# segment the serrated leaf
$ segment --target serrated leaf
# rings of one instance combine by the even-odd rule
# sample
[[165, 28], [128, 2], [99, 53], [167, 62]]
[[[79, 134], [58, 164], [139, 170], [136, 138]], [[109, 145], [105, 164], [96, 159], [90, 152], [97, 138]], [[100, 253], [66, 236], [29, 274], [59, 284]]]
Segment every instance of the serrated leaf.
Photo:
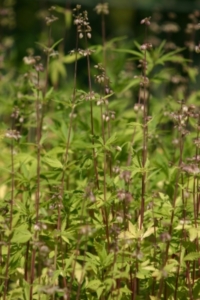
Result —
[[101, 243], [96, 242], [98, 241], [94, 241], [94, 247], [98, 255], [99, 255], [100, 251], [101, 253], [104, 247], [104, 244], [103, 246], [104, 242], [103, 244]]
[[184, 257], [184, 261], [192, 261], [196, 260], [200, 258], [200, 253], [198, 252], [192, 252], [188, 254]]
[[45, 99], [49, 99], [52, 94], [54, 90], [54, 87], [51, 87], [47, 92], [45, 96]]
[[49, 151], [47, 151], [49, 152], [45, 154], [50, 157], [55, 156], [58, 154], [62, 154], [65, 153], [65, 149], [61, 147], [55, 147]]
[[62, 169], [63, 167], [62, 163], [56, 158], [53, 159], [48, 157], [44, 157], [43, 160], [43, 162], [47, 164], [51, 167], [55, 168]]
[[104, 288], [104, 286], [99, 286], [99, 287], [96, 292], [98, 297], [99, 300], [103, 292]]
[[28, 242], [31, 239], [32, 235], [29, 230], [25, 229], [17, 229], [13, 231], [15, 232], [14, 233], [12, 239], [11, 238], [12, 243], [19, 243], [19, 244]]
[[74, 261], [75, 267], [75, 276], [78, 282], [81, 283], [82, 283], [82, 280], [83, 282], [85, 272], [82, 266], [76, 261], [75, 263]]
[[87, 289], [90, 289], [96, 291], [100, 286], [101, 285], [102, 285], [101, 281], [97, 279], [95, 280], [91, 280], [86, 286]]
[[142, 269], [149, 271], [155, 271], [155, 267], [151, 266], [144, 266], [146, 267], [142, 267]]
[[124, 239], [125, 240], [130, 239], [134, 239], [135, 237], [135, 235], [134, 235], [128, 231], [122, 231], [118, 236], [119, 239]]
[[26, 281], [23, 279], [23, 285], [24, 289], [23, 287], [24, 292], [24, 296], [25, 300], [29, 300], [30, 298], [29, 299], [30, 293], [30, 284]]
[[66, 229], [66, 225], [67, 221], [66, 219], [67, 218], [63, 219], [61, 227], [61, 231], [64, 231]]
[[132, 239], [134, 237], [135, 239], [138, 235], [138, 233], [137, 226], [135, 225], [133, 225], [129, 220], [128, 225], [128, 229], [132, 236]]
[[62, 240], [69, 244], [70, 244], [69, 240], [64, 233], [61, 233], [61, 236]]
[[189, 235], [189, 239], [191, 242], [195, 240], [198, 236], [200, 232], [199, 228], [192, 227], [188, 229]]
[[154, 228], [156, 227], [151, 227], [149, 228], [148, 228], [146, 232], [142, 235], [142, 239], [143, 239], [149, 236], [154, 233], [156, 229]]
[[35, 161], [35, 158], [31, 155], [28, 153], [18, 153], [20, 154], [16, 154], [14, 157], [14, 162], [17, 163], [26, 163], [26, 164], [30, 162]]

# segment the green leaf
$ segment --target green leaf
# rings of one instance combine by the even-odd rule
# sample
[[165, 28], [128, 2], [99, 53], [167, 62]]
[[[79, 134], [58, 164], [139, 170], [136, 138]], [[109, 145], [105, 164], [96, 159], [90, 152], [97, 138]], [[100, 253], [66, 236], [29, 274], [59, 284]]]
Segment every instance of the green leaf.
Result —
[[99, 300], [104, 290], [104, 286], [99, 286], [99, 287], [96, 292], [98, 297]]
[[61, 233], [61, 236], [62, 240], [69, 244], [70, 244], [69, 240], [66, 236], [65, 233]]
[[15, 229], [13, 235], [12, 239], [11, 240], [12, 243], [19, 243], [19, 244], [28, 242], [32, 237], [32, 235], [29, 230], [25, 229]]
[[54, 49], [59, 43], [63, 41], [63, 38], [61, 38], [61, 39], [54, 43], [51, 47], [51, 49]]
[[31, 162], [36, 161], [36, 159], [29, 153], [22, 153], [24, 152], [17, 154], [14, 156], [14, 161], [17, 165], [17, 163], [23, 164], [27, 164]]
[[79, 54], [75, 54], [77, 53], [73, 54], [69, 54], [62, 57], [61, 59], [63, 63], [68, 64], [72, 63], [80, 59], [81, 58], [83, 57]]
[[23, 279], [23, 285], [24, 289], [23, 287], [24, 292], [24, 296], [25, 300], [29, 300], [30, 298], [29, 299], [30, 293], [30, 284], [26, 281]]
[[144, 58], [144, 54], [141, 52], [133, 50], [127, 49], [114, 49], [115, 52], [120, 52], [134, 55], [135, 57], [135, 58], [139, 59], [143, 59]]
[[102, 282], [100, 280], [97, 279], [89, 281], [87, 285], [86, 286], [87, 289], [90, 289], [96, 291], [102, 284]]
[[164, 63], [169, 61], [172, 62], [183, 62], [187, 60], [185, 59], [181, 56], [179, 55], [175, 55], [183, 51], [185, 49], [183, 48], [182, 48], [180, 49], [175, 50], [163, 55], [159, 58], [157, 59], [155, 63], [158, 64], [164, 64]]
[[112, 143], [116, 141], [117, 137], [115, 132], [106, 142], [105, 146], [107, 147], [112, 144]]
[[83, 282], [85, 272], [82, 266], [76, 261], [75, 263], [74, 261], [75, 265], [75, 276], [78, 282], [81, 283], [82, 283], [82, 280]]
[[50, 48], [43, 44], [38, 42], [34, 42], [42, 48], [48, 51], [53, 50], [62, 40], [63, 42], [63, 38], [59, 40], [53, 44]]
[[[63, 121], [62, 120], [61, 127], [61, 131], [63, 138], [64, 142], [66, 142], [68, 138], [69, 132], [69, 130], [65, 122]], [[70, 134], [70, 138], [69, 142], [71, 143], [71, 142], [73, 138], [73, 129], [71, 129]]]
[[188, 229], [189, 235], [189, 240], [192, 242], [199, 236], [200, 232], [200, 228], [198, 228], [192, 227]]
[[104, 247], [104, 243], [99, 243], [96, 241], [94, 241], [94, 246], [97, 253], [99, 256], [100, 251], [101, 253], [102, 251], [103, 250], [105, 246]]
[[118, 236], [119, 239], [126, 240], [133, 239], [137, 237], [128, 231], [122, 231]]
[[155, 227], [151, 227], [149, 228], [148, 228], [146, 232], [142, 235], [142, 239], [143, 239], [151, 235], [152, 233], [153, 235], [156, 230], [156, 228]]
[[48, 100], [51, 96], [54, 90], [54, 87], [51, 87], [47, 92], [45, 96], [45, 100], [46, 98]]
[[135, 86], [138, 86], [140, 82], [140, 79], [139, 78], [135, 78], [131, 80], [120, 92], [121, 93], [123, 93], [131, 88]]
[[51, 62], [49, 66], [49, 71], [51, 80], [54, 85], [56, 85], [58, 83], [59, 77], [64, 78], [65, 78], [67, 74], [66, 69], [62, 61], [60, 60], [55, 60], [51, 61]]
[[50, 156], [48, 157], [56, 156], [57, 154], [61, 154], [65, 153], [65, 149], [61, 147], [57, 146], [53, 148], [49, 151], [48, 152], [46, 155]]
[[200, 253], [198, 252], [192, 252], [188, 254], [184, 257], [184, 261], [192, 261], [196, 260], [200, 258]]
[[48, 157], [43, 157], [43, 162], [49, 165], [50, 167], [59, 169], [63, 169], [63, 166], [61, 162], [56, 158], [53, 159]]

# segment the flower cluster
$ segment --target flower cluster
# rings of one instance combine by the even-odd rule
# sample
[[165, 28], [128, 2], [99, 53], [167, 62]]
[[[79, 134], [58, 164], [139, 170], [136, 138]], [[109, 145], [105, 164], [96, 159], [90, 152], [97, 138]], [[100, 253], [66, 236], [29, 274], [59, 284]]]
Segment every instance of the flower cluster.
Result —
[[124, 190], [120, 190], [117, 192], [117, 196], [120, 201], [122, 201], [131, 202], [132, 200], [132, 196], [130, 192]]
[[91, 91], [87, 93], [81, 95], [81, 99], [84, 100], [88, 101], [95, 100], [95, 96], [96, 96], [94, 91]]
[[73, 14], [74, 18], [74, 23], [77, 27], [77, 30], [79, 34], [79, 38], [81, 39], [85, 36], [83, 35], [86, 34], [87, 38], [91, 38], [91, 32], [92, 30], [89, 22], [88, 21], [88, 15], [87, 11], [83, 11], [83, 13], [79, 13], [79, 11], [81, 7], [80, 5], [77, 5], [75, 9], [73, 9], [74, 12], [78, 12], [78, 14]]
[[107, 112], [103, 113], [102, 117], [104, 121], [108, 122], [110, 119], [115, 119], [115, 112], [113, 111], [105, 111]]
[[106, 15], [110, 13], [109, 12], [108, 3], [99, 3], [95, 8], [96, 13], [98, 14], [102, 14]]
[[19, 140], [21, 137], [20, 132], [16, 130], [14, 130], [8, 129], [6, 133], [5, 132], [5, 137], [9, 138], [10, 139]]
[[49, 26], [54, 22], [58, 20], [58, 18], [53, 15], [49, 16], [51, 17], [46, 17], [45, 19], [47, 27], [48, 26]]
[[199, 167], [195, 164], [186, 164], [182, 163], [181, 168], [181, 170], [189, 174], [190, 175], [198, 175], [200, 172], [200, 171]]
[[41, 60], [41, 57], [40, 56], [36, 56], [28, 55], [30, 56], [25, 56], [23, 59], [24, 63], [27, 65], [37, 65], [35, 64]]
[[134, 78], [140, 78], [140, 86], [145, 87], [147, 87], [149, 84], [149, 78], [147, 76], [143, 76], [141, 75], [139, 76], [134, 76]]
[[140, 23], [141, 24], [145, 24], [146, 26], [150, 26], [151, 23], [150, 22], [151, 17], [147, 17], [143, 19], [142, 19]]
[[105, 87], [105, 94], [111, 94], [112, 92], [112, 91], [109, 87], [110, 81], [107, 75], [106, 76], [105, 68], [101, 65], [103, 64], [98, 64], [94, 66], [95, 68], [99, 70], [100, 74], [99, 75], [95, 75], [95, 81], [100, 84], [103, 84]]
[[140, 48], [142, 50], [151, 50], [152, 48], [152, 44], [150, 43], [145, 43], [141, 45]]

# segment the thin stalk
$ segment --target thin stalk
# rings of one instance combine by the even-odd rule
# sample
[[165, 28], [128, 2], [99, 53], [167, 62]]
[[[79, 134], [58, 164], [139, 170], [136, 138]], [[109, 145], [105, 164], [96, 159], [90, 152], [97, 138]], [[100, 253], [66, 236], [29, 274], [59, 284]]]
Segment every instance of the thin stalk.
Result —
[[[105, 46], [106, 42], [105, 33], [105, 20], [104, 13], [101, 13], [101, 27], [102, 39], [103, 57], [103, 66], [105, 71], [104, 80], [104, 89], [105, 91], [105, 87], [106, 81], [105, 83], [106, 77], [106, 50]], [[105, 148], [104, 150], [104, 157], [103, 168], [104, 176], [103, 180], [104, 188], [104, 203], [106, 203], [106, 178], [107, 166], [106, 168], [107, 162], [107, 152]], [[105, 206], [104, 212], [106, 227], [106, 234], [108, 246], [108, 251], [110, 248], [109, 234], [108, 221], [107, 210]], [[105, 130], [103, 117], [103, 113], [102, 106], [101, 107], [101, 114], [102, 132], [102, 136], [104, 144], [104, 148], [105, 146], [106, 141], [105, 134]], [[110, 169], [110, 176], [111, 174], [111, 164], [109, 161]], [[104, 1], [102, 0], [102, 4]]]
[[[44, 100], [47, 92], [48, 86], [49, 67], [50, 59], [50, 53], [51, 52], [47, 51], [45, 73], [45, 83], [43, 91], [43, 104], [41, 108], [40, 126], [39, 128], [40, 132], [40, 137], [42, 134], [42, 130], [44, 119], [45, 114], [45, 110], [47, 103], [45, 106], [45, 102]], [[48, 49], [50, 49], [51, 43], [51, 26], [49, 26], [48, 35]]]
[[[81, 295], [81, 289], [82, 283], [84, 276], [84, 269], [82, 269], [80, 280], [79, 285], [78, 283], [78, 288], [76, 296], [76, 300], [79, 300]], [[86, 255], [87, 246], [87, 242], [85, 242], [85, 246], [83, 258], [83, 261], [85, 261]], [[88, 236], [87, 234], [86, 237]]]
[[[66, 144], [64, 157], [63, 164], [63, 169], [61, 179], [60, 190], [60, 194], [58, 207], [58, 211], [57, 230], [60, 231], [61, 229], [61, 222], [62, 224], [61, 215], [61, 211], [62, 203], [64, 199], [65, 184], [66, 166], [68, 161], [69, 155], [69, 150], [71, 135], [73, 123], [73, 116], [75, 108], [76, 89], [77, 75], [77, 69], [78, 61], [77, 57], [78, 45], [78, 33], [77, 31], [76, 37], [75, 56], [74, 77], [74, 83], [72, 99], [72, 108], [69, 121], [69, 126], [67, 139]], [[54, 266], [56, 269], [56, 265], [58, 253], [58, 239], [55, 245], [55, 249]], [[64, 262], [63, 251], [61, 251], [62, 262], [62, 265], [64, 269]], [[63, 277], [63, 284], [66, 289], [67, 285], [65, 277]], [[59, 238], [61, 249], [62, 250], [63, 247], [61, 238]]]
[[[148, 82], [147, 79], [146, 75], [147, 59], [147, 45], [144, 50], [144, 58], [142, 72], [143, 70], [143, 78], [144, 82], [143, 83], [144, 93], [143, 97], [144, 97], [143, 105], [144, 103], [143, 116], [143, 139], [142, 158], [142, 166], [143, 170], [142, 177], [142, 185], [141, 190], [142, 188], [141, 197], [140, 217], [140, 229], [142, 229], [143, 225], [144, 214], [145, 206], [146, 183], [146, 179], [147, 173], [145, 169], [147, 157], [147, 153], [148, 131], [148, 125], [147, 118], [148, 114], [147, 109], [147, 94], [146, 87]], [[145, 24], [145, 29], [144, 40], [146, 44], [147, 34], [147, 29], [150, 24], [149, 19], [147, 22], [146, 18], [144, 23], [144, 20], [141, 22]]]
[[[12, 137], [11, 142], [10, 152], [11, 160], [11, 196], [10, 207], [9, 226], [10, 234], [12, 230], [13, 211], [14, 198], [15, 188], [15, 179], [14, 160], [14, 141]], [[10, 238], [9, 236], [8, 243], [8, 247], [6, 265], [5, 274], [4, 289], [3, 300], [6, 300], [8, 288], [9, 274], [10, 257], [11, 249], [11, 245]], [[14, 128], [13, 122], [12, 121], [12, 131]]]
[[[106, 158], [105, 141], [105, 132], [103, 116], [103, 110], [101, 105], [101, 117], [102, 131], [102, 135], [104, 146], [104, 153], [103, 170], [103, 190], [104, 200], [104, 204], [106, 204], [106, 195], [107, 191], [106, 184], [106, 170], [107, 172], [106, 163]], [[102, 215], [104, 223], [106, 227], [106, 237], [108, 245], [108, 251], [110, 248], [110, 244], [109, 231], [108, 220], [108, 216], [106, 206], [104, 206], [104, 210], [102, 207]]]
[[[44, 97], [45, 96], [48, 88], [48, 84], [49, 70], [50, 54], [48, 50], [47, 52], [46, 62], [45, 75], [45, 85], [43, 93]], [[52, 28], [53, 27], [49, 26], [48, 35], [48, 49], [50, 48], [51, 44], [51, 34]]]
[[[2, 245], [0, 245], [0, 265], [3, 265], [2, 248]], [[2, 280], [3, 276], [3, 270], [1, 270], [1, 276], [2, 278], [0, 280], [0, 286], [4, 285], [3, 284], [3, 278]], [[1, 242], [3, 239], [3, 235], [4, 234], [0, 233], [0, 238]], [[0, 298], [2, 295], [2, 290], [0, 293]]]
[[[132, 294], [131, 295], [131, 300], [135, 300], [137, 299], [138, 291], [138, 279], [136, 278], [136, 274], [138, 271], [138, 263], [135, 259], [135, 263], [133, 263], [133, 266], [135, 266], [135, 270], [136, 271], [132, 272], [130, 267], [130, 285]], [[132, 257], [130, 257], [131, 259], [130, 264], [132, 260]]]
[[[87, 38], [89, 34], [91, 37], [90, 30], [91, 32], [91, 28], [89, 25], [87, 14], [86, 10], [84, 13], [84, 19], [83, 17], [84, 22], [82, 24], [82, 31], [84, 32], [85, 44], [87, 63], [88, 82], [89, 90], [90, 109], [90, 123], [91, 127], [92, 143], [94, 146], [94, 130], [93, 111], [92, 92], [91, 74], [90, 67], [91, 69], [90, 62], [90, 52], [88, 48]], [[94, 169], [96, 184], [97, 189], [99, 189], [99, 182], [97, 164], [97, 160], [95, 150], [93, 146], [92, 151], [93, 159]], [[81, 31], [81, 35], [83, 36], [83, 34]]]
[[[81, 242], [82, 235], [79, 229], [77, 236], [77, 243], [75, 251], [74, 260], [71, 274], [70, 278], [71, 278], [68, 290], [68, 294], [69, 298], [70, 299], [72, 291], [72, 287], [74, 278], [75, 276], [76, 262], [78, 255], [79, 249]], [[83, 220], [83, 213], [85, 206], [85, 201], [83, 201], [81, 209], [80, 218], [82, 222]], [[86, 242], [85, 245], [87, 244]], [[85, 256], [85, 253], [84, 254]]]
[[[36, 125], [37, 123], [36, 136], [37, 156], [37, 166], [36, 173], [37, 171], [36, 187], [35, 200], [36, 224], [38, 224], [39, 219], [39, 215], [40, 195], [40, 182], [41, 162], [41, 147], [40, 143], [41, 137], [41, 119], [40, 115], [41, 103], [39, 93], [39, 87], [40, 79], [39, 72], [37, 72], [37, 87], [38, 85], [36, 100]], [[35, 265], [36, 251], [35, 246], [32, 251], [31, 263], [30, 282], [30, 300], [34, 299], [33, 298], [33, 285], [35, 274]], [[34, 233], [34, 240], [37, 240], [38, 234], [36, 230]]]
[[[200, 220], [199, 219], [200, 209], [200, 198], [199, 187], [198, 189], [199, 185], [199, 180], [197, 177], [197, 182], [196, 187], [197, 185], [196, 196], [196, 220]], [[199, 115], [197, 126], [197, 140], [199, 139], [200, 133], [200, 129], [199, 131], [200, 125], [200, 112]], [[200, 151], [199, 147], [196, 147], [196, 162], [198, 162], [198, 166], [199, 166], [198, 157]], [[197, 249], [199, 253], [200, 248], [199, 250], [199, 234], [196, 240], [197, 245]], [[200, 259], [198, 259], [198, 270], [199, 268], [198, 275], [196, 275], [200, 277]], [[195, 225], [197, 228], [197, 221], [196, 221]]]
[[[156, 249], [157, 241], [156, 226], [156, 220], [153, 207], [153, 200], [152, 203], [152, 219], [154, 222], [154, 235], [155, 239], [154, 248], [154, 252], [153, 257], [154, 267], [157, 268], [156, 260], [156, 256], [157, 252]], [[153, 281], [152, 286], [152, 294], [154, 297], [155, 292], [155, 288], [156, 282], [155, 278], [152, 278]]]
[[189, 292], [188, 290], [190, 300], [194, 300], [193, 294], [192, 291], [192, 286], [190, 276], [191, 278], [190, 273], [190, 262], [187, 261], [186, 264], [186, 276], [188, 288]]
[[[91, 127], [92, 143], [94, 146], [94, 137], [93, 139], [94, 134], [94, 130], [93, 113], [93, 103], [91, 98], [90, 103], [90, 117]], [[99, 190], [99, 182], [97, 166], [97, 160], [95, 152], [95, 150], [93, 147], [93, 155], [94, 169], [96, 181], [96, 185]], [[89, 54], [87, 54], [87, 62], [88, 80], [90, 96], [92, 93], [91, 74], [90, 67], [90, 61]], [[87, 39], [85, 36], [86, 48], [87, 46]]]
[[[198, 187], [197, 183], [198, 179], [195, 177], [194, 176], [193, 183], [193, 201], [194, 217], [194, 222], [195, 228], [198, 228], [198, 220], [197, 215], [198, 217], [197, 208], [197, 203]], [[196, 266], [197, 262], [195, 261], [193, 261], [193, 265], [192, 280], [192, 284], [193, 286], [196, 278]], [[199, 244], [198, 239], [197, 237], [195, 241], [196, 247], [196, 251], [199, 252]]]
[[[173, 226], [173, 222], [174, 218], [176, 201], [178, 195], [179, 183], [178, 185], [181, 172], [180, 170], [182, 162], [183, 156], [183, 150], [184, 144], [182, 134], [179, 139], [179, 148], [180, 154], [178, 166], [178, 170], [176, 174], [175, 185], [175, 189], [173, 197], [172, 207], [172, 211], [171, 216], [169, 230], [169, 235], [172, 236]], [[170, 244], [170, 240], [168, 240], [166, 246], [165, 257], [163, 263], [163, 269], [167, 262]], [[159, 300], [160, 298], [162, 293], [163, 285], [163, 280], [164, 282], [163, 276], [160, 281], [160, 284], [157, 296], [158, 298]]]
[[[179, 255], [177, 271], [175, 285], [174, 296], [174, 300], [177, 300], [177, 296], [178, 286], [180, 272], [181, 264], [181, 254], [182, 250], [183, 242], [185, 238], [185, 222], [183, 222], [182, 231], [182, 235], [180, 243], [180, 251], [179, 249], [180, 255]], [[185, 221], [186, 216], [186, 212], [184, 208], [185, 208], [186, 203], [184, 194], [184, 190], [182, 190], [182, 197], [183, 213], [183, 221]], [[183, 175], [181, 175], [181, 183], [183, 187], [184, 180], [183, 179]]]
[[[145, 206], [145, 202], [146, 184], [146, 177], [147, 173], [145, 169], [146, 162], [147, 158], [147, 144], [148, 134], [147, 115], [147, 110], [146, 91], [146, 85], [144, 85], [144, 101], [143, 120], [143, 140], [142, 159], [142, 166], [143, 170], [142, 177], [142, 192], [141, 199], [140, 218], [141, 216], [140, 223], [140, 229], [142, 229], [143, 225], [144, 214]], [[144, 66], [144, 78], [146, 78], [146, 70]], [[146, 51], [145, 49], [144, 58], [145, 63], [146, 61]]]
[[28, 269], [29, 259], [29, 255], [30, 243], [28, 240], [26, 247], [25, 260], [24, 274], [24, 278], [27, 282], [28, 280]]

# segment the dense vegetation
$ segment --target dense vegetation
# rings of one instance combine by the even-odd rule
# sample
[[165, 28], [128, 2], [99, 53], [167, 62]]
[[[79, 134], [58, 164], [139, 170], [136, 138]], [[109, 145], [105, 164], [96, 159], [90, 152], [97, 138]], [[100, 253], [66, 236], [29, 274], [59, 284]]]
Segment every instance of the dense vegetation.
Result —
[[[97, 45], [93, 43], [93, 36], [88, 14], [79, 4], [73, 9], [74, 48], [69, 54], [64, 53], [62, 38], [55, 42], [52, 32], [53, 26], [62, 11], [61, 7], [51, 7], [45, 16], [47, 39], [36, 44], [24, 54], [23, 75], [11, 66], [10, 53], [12, 44], [8, 37], [3, 39], [0, 47], [1, 57], [0, 99], [1, 103], [0, 224], [0, 299], [36, 299], [107, 300], [146, 299], [155, 300], [200, 299], [200, 253], [199, 249], [200, 235], [199, 219], [200, 211], [200, 152], [200, 126], [199, 91], [194, 88], [198, 72], [191, 58], [200, 53], [200, 46], [195, 44], [195, 34], [198, 29], [198, 11], [191, 14], [187, 28], [189, 52], [176, 46], [171, 36], [180, 29], [174, 21], [163, 24], [162, 29], [168, 36], [167, 40], [159, 41], [155, 34], [160, 30], [156, 23], [156, 16], [144, 18], [138, 25], [144, 28], [143, 42], [131, 41], [123, 37], [106, 40], [106, 16], [109, 12], [108, 4], [98, 4], [94, 10], [102, 27], [102, 42]], [[66, 69], [73, 67], [73, 76], [67, 77]], [[8, 14], [8, 24], [12, 24], [12, 14]]]

